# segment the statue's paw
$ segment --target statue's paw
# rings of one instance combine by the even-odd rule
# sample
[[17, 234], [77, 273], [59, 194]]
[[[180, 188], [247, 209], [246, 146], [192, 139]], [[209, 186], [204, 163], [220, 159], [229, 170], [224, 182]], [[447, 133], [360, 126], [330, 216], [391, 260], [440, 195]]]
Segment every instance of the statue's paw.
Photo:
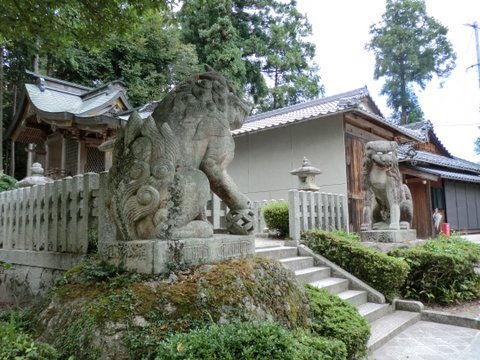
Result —
[[195, 220], [182, 227], [174, 229], [171, 234], [172, 239], [200, 238], [211, 238], [213, 235], [213, 229], [212, 225], [207, 222], [198, 220]]
[[389, 228], [389, 225], [385, 222], [381, 221], [383, 222], [378, 222], [373, 224], [372, 226], [372, 230], [385, 230]]
[[400, 229], [405, 230], [411, 229], [410, 228], [410, 226], [409, 222], [403, 221], [401, 222], [400, 223]]
[[371, 230], [371, 224], [364, 223], [363, 225], [362, 223], [360, 230], [363, 231], [367, 231]]
[[236, 210], [231, 210], [226, 216], [227, 231], [232, 234], [242, 235], [246, 235], [252, 233], [254, 229], [254, 225], [255, 215], [251, 209], [240, 209]]
[[392, 223], [389, 225], [389, 229], [392, 230], [399, 230], [400, 228], [400, 224], [398, 223]]

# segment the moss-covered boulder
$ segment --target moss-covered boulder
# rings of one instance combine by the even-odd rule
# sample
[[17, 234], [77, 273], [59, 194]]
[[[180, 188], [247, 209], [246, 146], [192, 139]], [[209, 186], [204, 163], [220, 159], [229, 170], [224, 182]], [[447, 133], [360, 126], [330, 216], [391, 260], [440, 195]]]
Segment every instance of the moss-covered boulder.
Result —
[[289, 329], [300, 329], [310, 326], [310, 310], [304, 290], [298, 286], [293, 274], [276, 261], [254, 258], [242, 260], [234, 260], [215, 265], [200, 266], [178, 274], [172, 274], [167, 278], [141, 278], [137, 275], [127, 274], [110, 274], [108, 270], [92, 267], [79, 267], [67, 275], [63, 284], [52, 291], [47, 303], [39, 312], [37, 321], [40, 338], [52, 344], [65, 358], [72, 355], [77, 359], [113, 358], [118, 359], [151, 358], [159, 343], [173, 333], [188, 331], [210, 324], [225, 324], [249, 321], [274, 321]]

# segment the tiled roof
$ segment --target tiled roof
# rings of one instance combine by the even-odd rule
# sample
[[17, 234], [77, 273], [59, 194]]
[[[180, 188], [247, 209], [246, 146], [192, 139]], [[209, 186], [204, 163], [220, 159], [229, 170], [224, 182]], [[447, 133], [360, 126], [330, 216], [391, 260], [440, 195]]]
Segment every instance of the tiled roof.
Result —
[[446, 148], [440, 140], [434, 130], [433, 124], [428, 120], [408, 124], [406, 125], [402, 125], [403, 128], [408, 129], [416, 133], [418, 137], [419, 137], [425, 142], [429, 142], [435, 144], [444, 154], [448, 156], [452, 156], [450, 152]]
[[[370, 116], [375, 121], [396, 129], [398, 131], [416, 139], [418, 139], [415, 132], [398, 126], [388, 122], [384, 118], [369, 95], [367, 88], [365, 87], [336, 95], [323, 98], [271, 111], [248, 117], [241, 128], [232, 131], [232, 135], [236, 136], [280, 127], [299, 122], [306, 121], [328, 115], [344, 112], [350, 110], [356, 110], [364, 113]], [[363, 102], [361, 102], [368, 99], [375, 109], [375, 113], [369, 111]]]
[[98, 93], [93, 96], [85, 98], [81, 95], [75, 94], [46, 86], [42, 88], [40, 86], [32, 84], [26, 84], [25, 86], [28, 96], [32, 103], [38, 110], [49, 113], [68, 113], [79, 116], [92, 116], [97, 115], [96, 110], [107, 105], [112, 101], [122, 95], [123, 91], [118, 89], [106, 90]]
[[450, 169], [466, 171], [472, 172], [480, 174], [480, 165], [466, 160], [454, 157], [449, 157], [436, 154], [424, 151], [415, 151], [413, 158], [408, 158], [407, 156], [403, 156], [403, 161], [409, 161], [413, 164], [421, 163], [444, 167]]
[[413, 169], [423, 172], [432, 174], [437, 175], [444, 179], [448, 179], [453, 180], [469, 182], [480, 183], [480, 176], [478, 175], [467, 174], [440, 169], [416, 166], [412, 166]]

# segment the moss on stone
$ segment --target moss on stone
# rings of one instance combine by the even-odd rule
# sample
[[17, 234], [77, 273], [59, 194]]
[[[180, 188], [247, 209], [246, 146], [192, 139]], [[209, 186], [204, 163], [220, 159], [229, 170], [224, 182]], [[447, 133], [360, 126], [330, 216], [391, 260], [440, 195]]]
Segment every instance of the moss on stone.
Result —
[[180, 331], [186, 331], [213, 323], [233, 323], [245, 321], [274, 321], [290, 329], [306, 328], [310, 323], [310, 310], [304, 290], [298, 286], [293, 274], [276, 261], [254, 258], [240, 260], [233, 260], [214, 265], [203, 265], [172, 276], [168, 280], [157, 277], [141, 279], [136, 275], [118, 274], [108, 279], [96, 282], [81, 276], [82, 269], [78, 269], [78, 276], [66, 277], [66, 283], [56, 288], [51, 294], [50, 301], [38, 315], [39, 331], [44, 339], [54, 344], [64, 356], [74, 355], [81, 360], [86, 353], [93, 358], [99, 354], [97, 349], [102, 349], [102, 353], [117, 358], [135, 358], [152, 352], [156, 344], [170, 334]]

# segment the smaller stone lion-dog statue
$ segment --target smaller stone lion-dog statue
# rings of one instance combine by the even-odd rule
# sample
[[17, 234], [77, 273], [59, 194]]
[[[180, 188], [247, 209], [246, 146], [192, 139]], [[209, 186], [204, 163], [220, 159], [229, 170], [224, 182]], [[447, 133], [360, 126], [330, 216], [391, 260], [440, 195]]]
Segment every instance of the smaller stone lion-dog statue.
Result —
[[210, 197], [210, 189], [220, 197], [231, 210], [226, 217], [228, 232], [236, 234], [247, 234], [253, 231], [254, 215], [247, 197], [241, 193], [225, 169], [234, 157], [234, 143], [230, 130], [241, 126], [250, 109], [243, 101], [236, 96], [230, 83], [220, 74], [206, 66], [206, 72], [195, 76], [180, 84], [160, 101], [151, 116], [143, 119], [135, 111], [130, 117], [125, 127], [113, 143], [113, 162], [107, 178], [108, 195], [106, 205], [115, 222], [118, 232], [124, 240], [155, 239], [208, 238], [213, 235], [213, 229], [206, 217], [206, 205]]
[[393, 141], [371, 141], [366, 144], [363, 165], [363, 184], [365, 193], [363, 215], [363, 222], [361, 226], [361, 231], [374, 230], [403, 230], [410, 229], [413, 216], [413, 209], [411, 193], [408, 187], [401, 182], [401, 176], [398, 167], [397, 151], [398, 144]]

